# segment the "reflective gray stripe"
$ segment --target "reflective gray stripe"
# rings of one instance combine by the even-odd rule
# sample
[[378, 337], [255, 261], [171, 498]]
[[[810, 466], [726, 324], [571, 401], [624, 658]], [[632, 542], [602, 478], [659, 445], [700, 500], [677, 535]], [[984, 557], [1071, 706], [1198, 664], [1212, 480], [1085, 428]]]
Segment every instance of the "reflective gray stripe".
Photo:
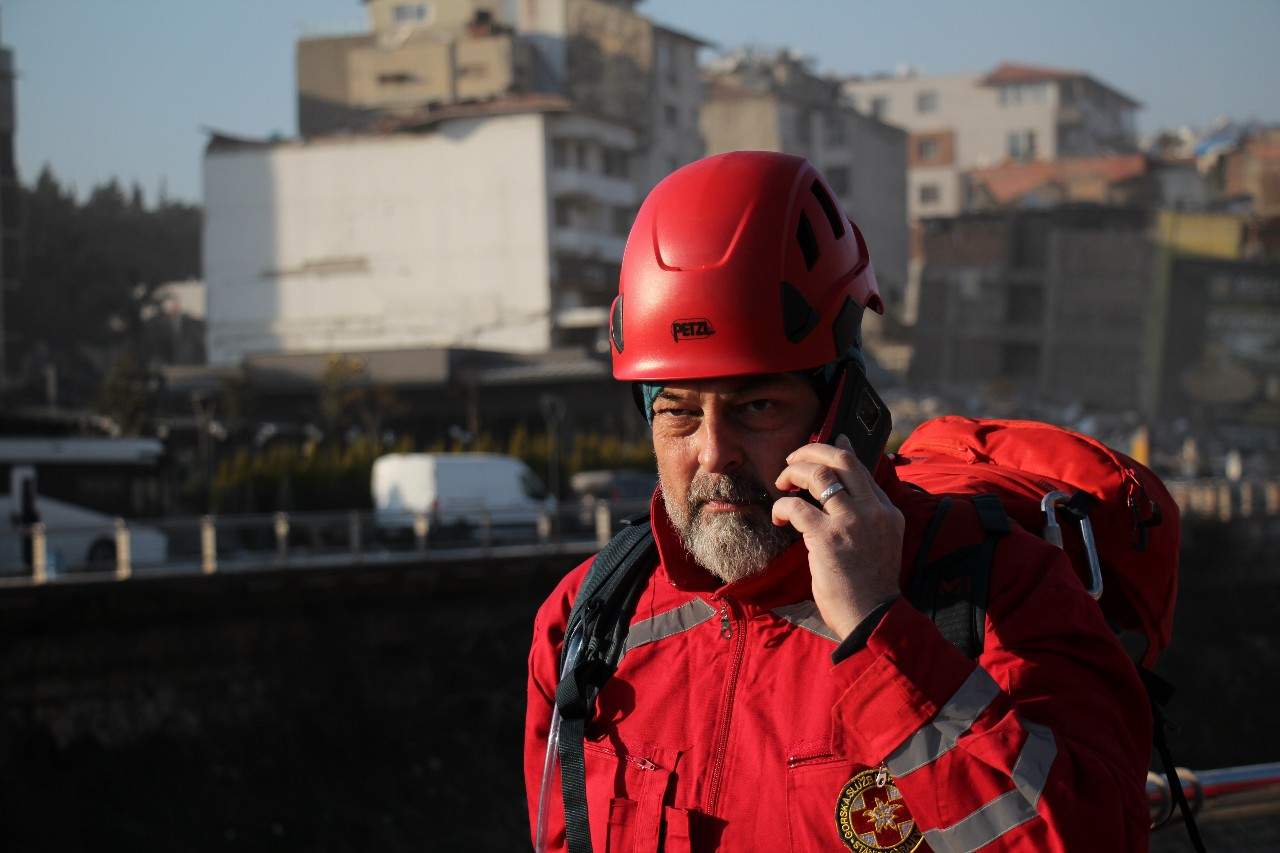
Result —
[[955, 851], [972, 851], [990, 843], [1011, 830], [1037, 817], [1037, 805], [1056, 755], [1056, 742], [1052, 733], [1047, 727], [1020, 719], [1019, 723], [1029, 733], [1013, 770], [1012, 778], [1016, 789], [996, 797], [952, 826], [923, 832], [925, 839], [936, 853], [951, 853]]
[[807, 600], [772, 609], [772, 613], [798, 627], [838, 644], [839, 639], [831, 630], [822, 619], [815, 602], [811, 600]]
[[688, 630], [712, 618], [716, 613], [715, 609], [699, 598], [695, 598], [681, 606], [635, 623], [630, 627], [624, 648], [624, 654], [632, 649]]
[[896, 778], [900, 778], [935, 760], [953, 748], [959, 736], [966, 732], [1000, 692], [998, 685], [981, 667], [977, 667], [946, 703], [930, 723], [918, 730], [886, 758], [886, 765]]

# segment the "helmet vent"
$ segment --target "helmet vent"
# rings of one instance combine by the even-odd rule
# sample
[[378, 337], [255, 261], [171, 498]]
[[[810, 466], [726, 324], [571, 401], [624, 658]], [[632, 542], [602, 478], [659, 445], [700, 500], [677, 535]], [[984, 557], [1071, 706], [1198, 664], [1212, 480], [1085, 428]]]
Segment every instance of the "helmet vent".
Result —
[[623, 350], [623, 330], [622, 326], [623, 318], [623, 296], [619, 295], [614, 302], [610, 316], [609, 331], [611, 341], [616, 350], [620, 354]]
[[835, 204], [824, 186], [816, 179], [811, 186], [811, 191], [822, 208], [836, 240], [842, 238], [845, 232], [844, 222]]
[[865, 309], [847, 295], [844, 303], [832, 326], [833, 335], [837, 358], [848, 355], [852, 349], [861, 349], [861, 321]]
[[819, 256], [819, 250], [816, 236], [806, 213], [801, 211], [797, 231], [797, 237], [804, 259], [807, 270], [811, 271]]
[[781, 283], [782, 314], [786, 336], [791, 343], [800, 343], [816, 326], [820, 316], [796, 287], [786, 282]]

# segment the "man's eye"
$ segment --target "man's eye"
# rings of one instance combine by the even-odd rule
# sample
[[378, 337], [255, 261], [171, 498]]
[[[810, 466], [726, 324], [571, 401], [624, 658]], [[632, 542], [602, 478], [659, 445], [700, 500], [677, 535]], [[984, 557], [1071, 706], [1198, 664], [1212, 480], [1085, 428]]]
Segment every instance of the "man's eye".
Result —
[[677, 417], [683, 417], [691, 414], [691, 410], [679, 408], [669, 408], [667, 409], [655, 410], [655, 416], [662, 415], [669, 415]]
[[759, 399], [750, 401], [744, 404], [744, 408], [749, 412], [758, 414], [772, 411], [777, 406], [773, 400], [765, 399]]

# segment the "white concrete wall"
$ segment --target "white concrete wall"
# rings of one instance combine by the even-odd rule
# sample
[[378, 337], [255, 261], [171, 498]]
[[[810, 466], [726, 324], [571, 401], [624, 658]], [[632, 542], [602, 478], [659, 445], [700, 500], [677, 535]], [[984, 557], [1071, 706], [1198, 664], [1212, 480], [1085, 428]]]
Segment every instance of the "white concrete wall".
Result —
[[543, 350], [550, 345], [548, 232], [544, 118], [540, 113], [453, 120], [429, 134], [347, 138], [208, 152], [204, 164], [204, 270], [208, 293], [208, 350], [211, 364], [234, 365], [248, 352], [334, 351], [419, 346], [468, 346], [523, 351]]

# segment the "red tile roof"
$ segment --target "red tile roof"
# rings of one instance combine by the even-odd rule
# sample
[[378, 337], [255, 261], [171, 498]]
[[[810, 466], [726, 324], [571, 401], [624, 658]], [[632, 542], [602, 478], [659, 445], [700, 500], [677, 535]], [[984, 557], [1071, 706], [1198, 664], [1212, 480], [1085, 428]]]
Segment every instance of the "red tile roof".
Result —
[[1021, 83], [1029, 83], [1072, 79], [1087, 76], [1085, 72], [1019, 63], [1004, 62], [999, 65], [982, 80], [982, 84], [993, 86]]
[[1006, 204], [1042, 187], [1053, 184], [1069, 184], [1072, 180], [1089, 179], [1101, 180], [1109, 184], [1119, 183], [1145, 174], [1149, 168], [1146, 158], [1140, 154], [1081, 158], [1066, 158], [1054, 161], [1010, 162], [994, 167], [969, 171], [969, 178], [975, 186], [983, 186], [997, 204]]
[[1135, 107], [1140, 106], [1139, 102], [1083, 71], [1057, 68], [1014, 62], [1002, 62], [981, 80], [981, 85], [998, 86], [1028, 83], [1050, 82], [1077, 79], [1088, 79]]

